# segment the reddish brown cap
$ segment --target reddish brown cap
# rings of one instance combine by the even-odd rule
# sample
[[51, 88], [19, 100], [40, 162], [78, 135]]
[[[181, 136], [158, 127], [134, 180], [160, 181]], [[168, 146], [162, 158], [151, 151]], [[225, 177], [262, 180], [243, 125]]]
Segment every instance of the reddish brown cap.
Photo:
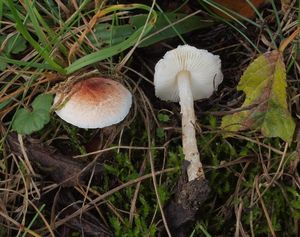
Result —
[[132, 102], [132, 95], [123, 85], [113, 80], [99, 77], [95, 77], [80, 81], [75, 84], [69, 93], [62, 98], [62, 94], [57, 93], [53, 103], [57, 103], [63, 98], [62, 107], [55, 111], [58, 116], [70, 124], [83, 128], [101, 128], [115, 124], [123, 120], [129, 112]]

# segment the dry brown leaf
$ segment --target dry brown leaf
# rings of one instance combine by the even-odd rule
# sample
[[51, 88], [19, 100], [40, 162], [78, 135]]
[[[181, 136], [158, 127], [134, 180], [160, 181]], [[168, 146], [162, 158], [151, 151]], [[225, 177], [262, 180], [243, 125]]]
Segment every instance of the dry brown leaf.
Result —
[[[248, 4], [246, 0], [215, 0], [213, 1], [237, 13], [242, 16], [249, 18], [251, 18], [255, 16], [255, 13], [251, 6]], [[252, 4], [257, 8], [258, 8], [263, 5], [266, 1], [267, 0], [252, 0]], [[215, 8], [214, 7], [213, 11], [219, 15], [225, 18], [230, 19], [231, 17]]]

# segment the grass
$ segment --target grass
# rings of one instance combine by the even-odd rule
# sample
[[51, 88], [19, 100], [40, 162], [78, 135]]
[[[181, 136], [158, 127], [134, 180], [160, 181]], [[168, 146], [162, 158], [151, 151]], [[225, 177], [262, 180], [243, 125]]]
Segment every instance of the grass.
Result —
[[[1, 117], [0, 204], [0, 236], [82, 236], [84, 231], [94, 229], [94, 236], [100, 235], [102, 231], [112, 232], [116, 236], [158, 236], [162, 228], [166, 226], [162, 209], [173, 196], [183, 158], [180, 128], [181, 121], [179, 105], [160, 101], [155, 97], [152, 82], [154, 65], [166, 50], [184, 42], [221, 54], [225, 79], [222, 85], [211, 99], [195, 103], [197, 122], [197, 140], [202, 160], [212, 191], [191, 232], [191, 236], [298, 236], [300, 212], [299, 167], [299, 146], [296, 133], [292, 143], [288, 144], [277, 138], [266, 138], [257, 131], [235, 132], [233, 137], [225, 137], [220, 125], [221, 117], [242, 103], [244, 97], [235, 89], [242, 73], [258, 54], [272, 48], [278, 48], [283, 39], [288, 37], [299, 24], [299, 7], [296, 2], [284, 13], [275, 0], [259, 8], [251, 4], [256, 16], [250, 19], [236, 14], [233, 21], [212, 13], [212, 8], [216, 8], [226, 14], [229, 10], [212, 1], [185, 2], [173, 8], [154, 1], [149, 6], [140, 3], [112, 5], [107, 1], [97, 5], [97, 1], [85, 0], [68, 3], [48, 0], [38, 1], [25, 0], [21, 3], [11, 0], [0, 2], [0, 35], [6, 36], [0, 42], [0, 113]], [[30, 110], [33, 100], [41, 93], [55, 92], [58, 83], [63, 87], [67, 87], [83, 75], [109, 75], [120, 81], [134, 94], [134, 104], [129, 116], [121, 124], [99, 130], [81, 130], [60, 120], [55, 114], [51, 112], [51, 120], [43, 129], [28, 136], [18, 136], [21, 152], [15, 152], [8, 143], [7, 135], [12, 133], [11, 125], [17, 110], [24, 107]], [[26, 152], [28, 138], [45, 145], [50, 145], [87, 167], [92, 166], [92, 170], [84, 180], [71, 187], [65, 187], [51, 178], [51, 167], [41, 167], [29, 160], [31, 154]], [[299, 94], [297, 40], [290, 44], [285, 52], [285, 62], [287, 66], [289, 106], [295, 121], [299, 113], [298, 102]], [[152, 30], [161, 23], [159, 31], [176, 26], [168, 13], [180, 11], [189, 12], [182, 22], [192, 22], [193, 12], [202, 12], [201, 17], [209, 22], [199, 29], [184, 35], [179, 23], [173, 34], [178, 36], [174, 39], [166, 39], [158, 43], [162, 36]], [[92, 44], [93, 35], [91, 31], [99, 24], [108, 24], [116, 33], [109, 32], [108, 41], [95, 37], [99, 44]], [[145, 14], [146, 23], [133, 30], [131, 35], [124, 35], [124, 29], [131, 27], [130, 22], [140, 13]], [[152, 37], [154, 44], [144, 48], [140, 47], [146, 37]], [[114, 36], [122, 39], [114, 42]]]

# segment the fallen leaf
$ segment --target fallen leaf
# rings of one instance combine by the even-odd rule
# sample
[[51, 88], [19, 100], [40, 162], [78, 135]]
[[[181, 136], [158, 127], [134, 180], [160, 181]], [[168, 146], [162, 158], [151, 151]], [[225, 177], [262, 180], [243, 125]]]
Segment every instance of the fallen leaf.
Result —
[[[255, 16], [255, 12], [249, 3], [247, 3], [247, 0], [234, 0], [236, 1], [230, 0], [214, 0], [214, 2], [219, 4], [222, 6], [235, 12], [242, 16], [247, 18], [251, 18]], [[253, 0], [251, 1], [254, 7], [259, 8], [260, 6], [266, 2], [266, 0]], [[225, 18], [229, 19], [232, 18], [228, 15], [215, 8], [212, 9], [212, 10], [219, 15]]]
[[252, 63], [250, 65], [244, 73], [237, 88], [237, 89], [245, 92], [246, 98], [241, 108], [242, 111], [229, 115], [223, 117], [221, 127], [227, 131], [237, 131], [251, 129], [260, 129], [263, 135], [267, 137], [279, 137], [287, 142], [291, 143], [295, 128], [295, 124], [293, 119], [288, 110], [286, 90], [287, 85], [285, 67], [282, 57], [282, 55], [279, 51], [275, 50], [274, 51], [268, 52], [260, 56]]

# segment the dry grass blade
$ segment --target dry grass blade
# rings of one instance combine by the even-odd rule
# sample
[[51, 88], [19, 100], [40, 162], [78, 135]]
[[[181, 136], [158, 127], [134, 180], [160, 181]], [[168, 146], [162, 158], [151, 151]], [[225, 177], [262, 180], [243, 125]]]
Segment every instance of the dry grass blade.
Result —
[[[55, 225], [55, 229], [64, 224], [71, 219], [76, 217], [87, 211], [95, 205], [99, 204], [102, 201], [113, 194], [127, 187], [134, 185], [139, 182], [153, 177], [153, 176], [152, 172], [151, 174], [147, 174], [140, 177], [136, 179], [130, 181], [112, 189], [96, 198], [92, 200], [86, 204], [80, 209], [76, 211], [67, 217], [61, 220], [57, 221], [54, 225]], [[177, 171], [177, 169], [175, 168], [170, 168], [160, 171], [156, 171], [155, 174], [156, 176], [165, 173]]]
[[[130, 225], [132, 225], [136, 209], [136, 204], [138, 196], [139, 190], [140, 190], [141, 182], [139, 182], [136, 184], [136, 188], [131, 202], [130, 212], [129, 221]], [[144, 159], [144, 160], [140, 169], [140, 170], [139, 174], [142, 175], [143, 175], [143, 174], [145, 170], [146, 163], [146, 159]]]
[[42, 236], [29, 229], [25, 227], [21, 224], [16, 221], [15, 220], [4, 213], [3, 214], [0, 210], [0, 215], [10, 222], [12, 223], [19, 228], [21, 229], [19, 230], [26, 232], [24, 233], [28, 233], [35, 237], [40, 237]]
[[263, 196], [261, 194], [259, 188], [259, 183], [257, 178], [256, 177], [255, 188], [258, 195], [259, 200], [263, 209], [265, 216], [266, 219], [268, 224], [269, 229], [273, 237], [276, 237], [277, 235], [275, 233], [272, 223], [271, 219], [264, 202], [263, 200]]
[[[23, 196], [22, 191], [21, 189], [20, 192], [14, 190], [8, 189], [0, 189], [0, 191], [14, 194], [15, 195], [24, 198], [25, 202], [32, 207], [33, 207], [36, 212], [45, 224], [45, 230], [47, 230], [49, 232], [50, 236], [55, 237], [55, 235], [53, 231], [45, 217], [40, 211], [39, 209], [32, 201], [28, 199], [28, 195], [24, 194]], [[0, 215], [1, 215], [6, 218], [18, 227], [20, 231], [24, 231], [25, 230], [29, 233], [30, 233], [30, 229], [29, 231], [24, 225], [19, 223], [13, 218], [4, 213], [0, 210]], [[36, 233], [32, 231], [31, 231], [31, 233]], [[11, 221], [12, 219], [13, 221], [13, 222]]]
[[259, 201], [260, 197], [262, 197], [274, 183], [282, 174], [283, 171], [281, 170], [283, 167], [284, 162], [287, 154], [288, 143], [286, 143], [284, 149], [280, 162], [277, 168], [277, 170], [272, 179], [268, 184], [267, 186], [262, 192], [257, 199], [257, 200], [254, 201], [251, 207], [257, 203]]

